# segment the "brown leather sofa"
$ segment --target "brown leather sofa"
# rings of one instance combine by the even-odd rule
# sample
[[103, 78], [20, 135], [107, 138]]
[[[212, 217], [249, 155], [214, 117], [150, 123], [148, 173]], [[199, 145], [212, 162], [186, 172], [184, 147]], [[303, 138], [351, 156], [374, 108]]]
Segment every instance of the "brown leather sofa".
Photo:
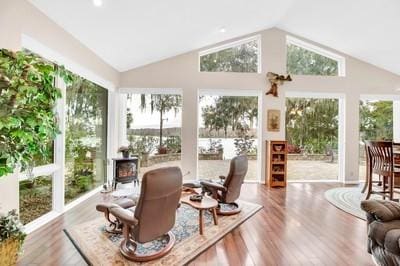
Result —
[[392, 201], [376, 200], [366, 200], [361, 202], [361, 208], [366, 212], [368, 228], [368, 251], [373, 257], [375, 261], [378, 265], [391, 266], [400, 265], [400, 204]]
[[[115, 204], [102, 206], [97, 206], [98, 210], [103, 211], [106, 215], [107, 220], [110, 220], [109, 214], [115, 217], [117, 228], [120, 224], [124, 238], [121, 244], [120, 250], [123, 256], [130, 260], [142, 262], [156, 259], [168, 253], [172, 248], [175, 241], [175, 237], [171, 231], [175, 223], [175, 219], [176, 211], [180, 201], [182, 186], [182, 175], [181, 170], [177, 167], [167, 167], [150, 171], [144, 174], [142, 181], [141, 191], [135, 207], [128, 209], [133, 202], [133, 200], [124, 201], [122, 205]], [[165, 235], [168, 239], [168, 243], [160, 250], [154, 253], [147, 255], [140, 255], [135, 252], [138, 243], [146, 243], [154, 240]]]
[[230, 215], [238, 213], [241, 209], [240, 205], [236, 201], [240, 195], [241, 187], [244, 181], [248, 168], [248, 160], [246, 155], [240, 155], [233, 158], [230, 163], [230, 167], [228, 175], [226, 177], [220, 176], [221, 182], [207, 181], [203, 180], [200, 183], [203, 188], [203, 193], [206, 193], [210, 195], [220, 203], [231, 204], [236, 206], [236, 208], [228, 210], [224, 210], [219, 207], [216, 212], [221, 215]]

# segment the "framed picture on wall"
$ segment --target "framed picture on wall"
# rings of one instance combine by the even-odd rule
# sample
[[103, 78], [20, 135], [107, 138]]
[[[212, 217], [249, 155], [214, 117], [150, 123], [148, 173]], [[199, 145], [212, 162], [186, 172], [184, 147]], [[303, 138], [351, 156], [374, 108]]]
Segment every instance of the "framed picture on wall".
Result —
[[280, 110], [271, 109], [267, 111], [267, 130], [273, 132], [279, 132], [280, 130]]

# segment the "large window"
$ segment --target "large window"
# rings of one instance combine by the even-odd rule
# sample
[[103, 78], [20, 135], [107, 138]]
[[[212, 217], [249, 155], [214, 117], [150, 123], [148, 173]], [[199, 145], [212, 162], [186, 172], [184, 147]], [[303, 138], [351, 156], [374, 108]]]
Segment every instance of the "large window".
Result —
[[286, 98], [286, 138], [288, 142], [288, 180], [337, 180], [339, 171], [338, 162], [339, 115], [339, 99], [297, 98]]
[[73, 75], [73, 82], [66, 88], [66, 101], [65, 150], [65, 202], [67, 203], [73, 200], [87, 192], [101, 185], [105, 182], [106, 174], [106, 158], [107, 136], [107, 116], [108, 94], [107, 90], [96, 84], [76, 75]]
[[259, 51], [260, 47], [259, 42], [259, 38], [253, 38], [241, 41], [226, 45], [213, 49], [206, 51], [200, 52], [200, 71], [205, 72], [240, 72], [255, 73], [260, 72], [259, 69], [260, 62], [259, 57]]
[[127, 140], [131, 153], [139, 157], [140, 161], [139, 178], [147, 171], [161, 167], [174, 166], [181, 167], [181, 135], [182, 97], [178, 94], [144, 94], [135, 93], [127, 95]]
[[[53, 210], [53, 177], [56, 170], [54, 166], [54, 140], [49, 140], [46, 144], [47, 148], [41, 151], [41, 154], [34, 157], [29, 166], [21, 169], [19, 184], [19, 212], [21, 221], [24, 225], [31, 222]], [[26, 49], [23, 49], [25, 53], [28, 53], [40, 60], [56, 67], [56, 66], [41, 56]], [[56, 78], [52, 81], [56, 84]]]
[[287, 73], [295, 75], [309, 75], [332, 76], [344, 76], [344, 58], [340, 56], [327, 51], [315, 46], [293, 38], [288, 37], [287, 46]]
[[258, 116], [258, 96], [228, 96], [214, 95], [210, 93], [205, 93], [200, 96], [199, 103], [199, 126], [198, 149], [198, 179], [218, 179], [221, 175], [226, 176], [229, 171], [230, 160], [234, 157], [240, 154], [248, 154], [249, 166], [245, 180], [258, 181], [257, 174]]
[[53, 179], [53, 175], [48, 175], [46, 176], [39, 176], [31, 178], [26, 179], [19, 182], [20, 198], [19, 197], [20, 215], [21, 223], [26, 224], [38, 218], [52, 210], [52, 201]]

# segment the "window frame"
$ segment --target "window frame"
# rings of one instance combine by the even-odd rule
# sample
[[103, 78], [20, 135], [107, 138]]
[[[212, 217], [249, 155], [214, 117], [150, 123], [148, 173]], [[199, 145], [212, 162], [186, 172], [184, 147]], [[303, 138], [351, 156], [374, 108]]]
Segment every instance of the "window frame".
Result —
[[[337, 77], [345, 77], [346, 75], [346, 61], [345, 57], [333, 52], [332, 52], [320, 47], [304, 41], [289, 35], [287, 35], [286, 38], [286, 49], [288, 45], [293, 45], [301, 48], [328, 58], [333, 60], [337, 62], [338, 66], [338, 73]], [[286, 65], [287, 63], [287, 50], [286, 52]]]
[[[44, 175], [52, 175], [52, 210], [48, 213], [41, 216], [25, 225], [24, 229], [27, 234], [31, 232], [94, 195], [102, 190], [102, 185], [96, 188], [79, 197], [65, 205], [64, 192], [65, 194], [65, 121], [66, 115], [65, 111], [66, 99], [66, 85], [62, 79], [56, 76], [55, 85], [61, 90], [62, 96], [56, 103], [56, 111], [59, 123], [59, 128], [61, 133], [57, 135], [54, 141], [54, 152], [53, 163], [34, 167], [32, 171], [34, 178]], [[112, 178], [112, 166], [109, 161], [115, 153], [115, 144], [112, 137], [117, 134], [112, 126], [115, 121], [115, 115], [111, 110], [115, 109], [116, 103], [114, 98], [116, 87], [111, 81], [105, 79], [83, 66], [67, 58], [36, 40], [27, 35], [21, 34], [21, 49], [27, 49], [52, 62], [59, 65], [63, 65], [66, 69], [106, 89], [108, 94], [107, 113], [107, 135], [106, 156], [107, 166], [106, 171], [107, 179]], [[18, 182], [28, 178], [27, 171], [19, 174]]]
[[[198, 71], [202, 73], [202, 72], [207, 73], [245, 73], [249, 74], [254, 73], [254, 74], [258, 73], [258, 74], [262, 73], [262, 65], [261, 58], [262, 60], [261, 51], [262, 51], [261, 46], [261, 35], [259, 34], [257, 35], [246, 38], [238, 40], [224, 44], [204, 50], [200, 51], [198, 54]], [[207, 55], [214, 53], [216, 53], [223, 50], [236, 47], [246, 43], [253, 42], [251, 41], [256, 41], [257, 43], [257, 72], [230, 72], [216, 71], [212, 72], [208, 71], [201, 71], [201, 57]]]

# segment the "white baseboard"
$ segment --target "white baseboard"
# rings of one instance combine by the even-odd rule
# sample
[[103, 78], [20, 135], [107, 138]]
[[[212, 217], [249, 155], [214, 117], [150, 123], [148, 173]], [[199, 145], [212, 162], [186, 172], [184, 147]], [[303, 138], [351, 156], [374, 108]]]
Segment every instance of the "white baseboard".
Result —
[[344, 181], [343, 184], [348, 185], [359, 185], [360, 183], [360, 181], [359, 180], [356, 180], [352, 181]]

